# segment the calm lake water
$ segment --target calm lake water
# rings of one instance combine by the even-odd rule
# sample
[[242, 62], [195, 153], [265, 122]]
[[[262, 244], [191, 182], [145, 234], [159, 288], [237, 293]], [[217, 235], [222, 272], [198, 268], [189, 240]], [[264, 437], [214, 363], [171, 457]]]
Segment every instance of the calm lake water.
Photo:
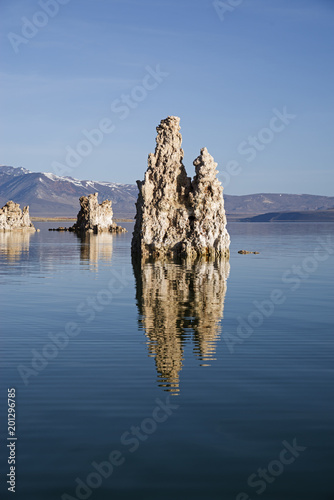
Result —
[[[245, 500], [259, 498], [274, 500], [333, 500], [333, 373], [334, 225], [289, 223], [228, 224], [232, 241], [230, 262], [185, 264], [150, 263], [140, 268], [132, 266], [130, 252], [132, 224], [123, 224], [130, 232], [119, 235], [89, 235], [82, 239], [71, 233], [48, 232], [51, 223], [36, 223], [41, 232], [27, 235], [0, 233], [1, 330], [2, 364], [0, 409], [1, 449], [1, 498], [12, 498], [7, 489], [7, 388], [16, 388], [16, 500], [92, 499], [195, 500]], [[238, 255], [240, 249], [260, 251], [260, 255]]]

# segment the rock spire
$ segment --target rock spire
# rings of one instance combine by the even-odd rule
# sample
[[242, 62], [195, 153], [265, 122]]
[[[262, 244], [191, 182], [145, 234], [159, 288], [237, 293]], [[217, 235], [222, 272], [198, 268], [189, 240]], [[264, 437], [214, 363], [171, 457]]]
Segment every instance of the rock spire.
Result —
[[8, 201], [0, 210], [0, 230], [18, 230], [29, 229], [35, 231], [35, 228], [32, 223], [30, 219], [29, 212], [29, 206], [24, 207], [22, 211], [20, 208], [20, 205], [12, 201]]
[[148, 167], [143, 181], [137, 181], [139, 192], [136, 205], [137, 209], [136, 222], [132, 242], [132, 254], [144, 257], [182, 256], [187, 257], [205, 256], [210, 257], [228, 257], [230, 240], [226, 227], [226, 220], [223, 197], [223, 188], [217, 178], [216, 164], [206, 148], [202, 149], [199, 156], [194, 162], [196, 173], [192, 181], [187, 175], [183, 162], [184, 153], [181, 147], [182, 139], [178, 117], [171, 116], [162, 121], [157, 128], [157, 133], [155, 153], [148, 156]]

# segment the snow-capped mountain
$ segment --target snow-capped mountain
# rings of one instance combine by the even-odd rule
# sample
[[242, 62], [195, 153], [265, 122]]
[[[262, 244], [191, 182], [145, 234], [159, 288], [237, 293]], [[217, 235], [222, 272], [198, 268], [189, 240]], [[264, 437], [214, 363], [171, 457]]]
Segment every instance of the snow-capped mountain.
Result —
[[[32, 172], [21, 167], [17, 168], [9, 166], [0, 166], [0, 208], [10, 199], [23, 206], [29, 205], [31, 216], [76, 216], [79, 209], [79, 197], [93, 193], [98, 192], [100, 202], [106, 199], [112, 200], [114, 214], [116, 218], [124, 217], [131, 218], [135, 216], [135, 203], [137, 199], [138, 191], [137, 186], [130, 184], [124, 184], [86, 180], [80, 180], [70, 177], [62, 177], [49, 173], [40, 173]], [[334, 207], [334, 197], [321, 196], [305, 194], [298, 195], [294, 194], [262, 193], [239, 196], [224, 195], [226, 213], [231, 216], [235, 214], [244, 214], [244, 216], [276, 212], [285, 212], [319, 210], [326, 210]]]
[[50, 173], [41, 173], [31, 172], [23, 168], [17, 168], [6, 166], [0, 166], [0, 206], [4, 205], [10, 199], [23, 206], [29, 205], [31, 216], [75, 216], [79, 209], [79, 197], [93, 193], [98, 192], [100, 202], [106, 199], [112, 199], [113, 209], [115, 217], [133, 217], [135, 212], [135, 203], [137, 198], [138, 190], [135, 185], [85, 180], [82, 181], [71, 177], [60, 177]]

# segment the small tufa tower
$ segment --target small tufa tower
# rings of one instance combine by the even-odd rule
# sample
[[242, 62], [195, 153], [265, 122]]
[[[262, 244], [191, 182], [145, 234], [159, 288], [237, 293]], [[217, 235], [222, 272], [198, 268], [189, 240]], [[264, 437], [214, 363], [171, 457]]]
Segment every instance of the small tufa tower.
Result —
[[98, 201], [98, 193], [95, 193], [88, 196], [83, 196], [79, 199], [81, 208], [77, 216], [77, 221], [71, 229], [76, 232], [92, 232], [97, 233], [105, 231], [116, 232], [126, 232], [126, 229], [116, 225], [113, 221], [113, 216], [112, 203], [110, 200], [106, 200], [99, 204]]
[[24, 207], [22, 211], [20, 208], [20, 205], [12, 201], [8, 201], [0, 210], [0, 230], [10, 231], [13, 230], [30, 230], [35, 231], [35, 228], [32, 223], [30, 219], [29, 212], [29, 206]]
[[188, 176], [182, 161], [184, 155], [181, 147], [182, 139], [178, 117], [171, 116], [162, 121], [157, 128], [157, 134], [155, 153], [148, 156], [148, 167], [143, 181], [137, 181], [139, 192], [136, 206], [137, 210], [132, 242], [132, 256], [149, 257], [189, 257], [193, 258], [204, 256], [212, 258], [229, 257], [230, 238], [226, 228], [226, 217], [224, 208], [223, 189], [217, 177], [216, 163], [205, 147], [202, 149], [199, 156], [194, 162], [196, 173], [192, 181]]

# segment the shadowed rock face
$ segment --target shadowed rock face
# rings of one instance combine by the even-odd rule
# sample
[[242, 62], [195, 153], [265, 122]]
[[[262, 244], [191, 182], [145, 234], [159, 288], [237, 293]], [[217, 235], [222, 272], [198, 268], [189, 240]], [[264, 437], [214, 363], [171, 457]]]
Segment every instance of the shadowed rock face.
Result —
[[104, 231], [119, 232], [125, 232], [126, 230], [113, 223], [113, 217], [112, 202], [108, 200], [103, 201], [100, 205], [98, 202], [98, 193], [91, 194], [87, 197], [83, 196], [79, 199], [81, 208], [77, 216], [77, 220], [72, 229], [77, 232], [96, 232], [96, 233]]
[[182, 160], [184, 155], [181, 147], [182, 139], [178, 117], [167, 117], [157, 128], [156, 148], [154, 154], [150, 154], [148, 160], [148, 166], [143, 182], [137, 181], [139, 192], [136, 205], [137, 209], [136, 222], [132, 242], [132, 253], [142, 257], [181, 256], [198, 257], [196, 256], [228, 257], [230, 240], [226, 227], [226, 220], [223, 197], [223, 189], [217, 178], [216, 164], [206, 148], [202, 149], [199, 156], [194, 162], [196, 174], [193, 180], [187, 176]]
[[12, 201], [8, 201], [4, 207], [0, 211], [0, 229], [5, 230], [18, 230], [26, 229], [35, 230], [35, 229], [30, 219], [29, 212], [29, 207], [27, 206], [23, 208], [23, 212], [20, 208], [20, 205]]

